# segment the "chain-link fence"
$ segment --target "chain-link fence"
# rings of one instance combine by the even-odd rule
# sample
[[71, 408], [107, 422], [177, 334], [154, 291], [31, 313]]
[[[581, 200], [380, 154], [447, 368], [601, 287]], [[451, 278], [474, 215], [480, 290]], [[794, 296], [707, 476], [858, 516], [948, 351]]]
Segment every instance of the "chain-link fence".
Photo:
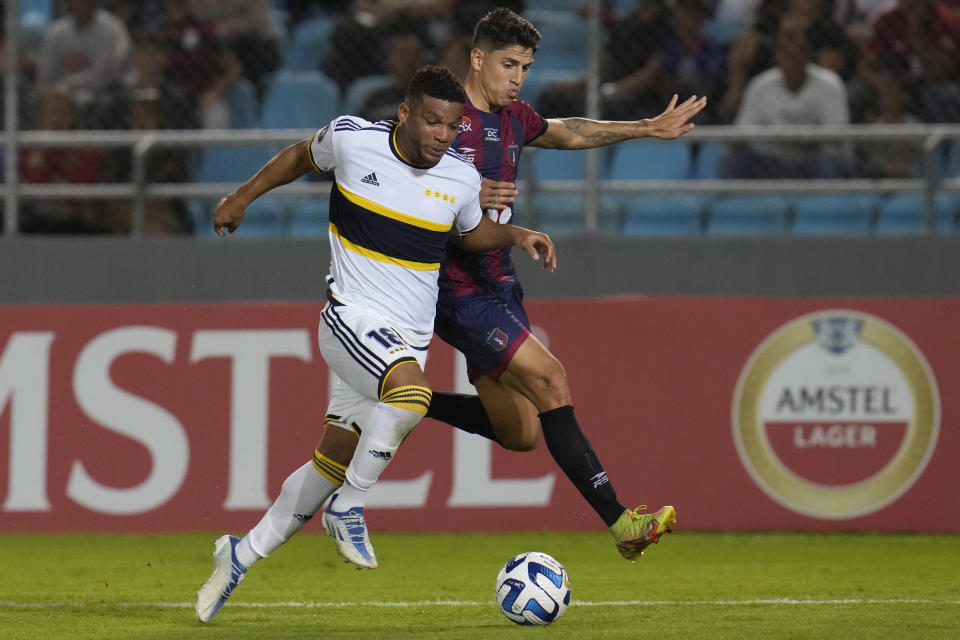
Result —
[[[587, 63], [590, 46], [599, 52], [599, 118], [636, 119], [659, 114], [672, 94], [709, 96], [709, 107], [695, 119], [699, 125], [778, 125], [951, 123], [960, 120], [960, 0], [597, 0], [602, 38], [589, 39], [589, 14], [596, 8], [586, 0], [351, 0], [19, 0], [16, 56], [5, 46], [4, 73], [17, 73], [19, 129], [33, 130], [315, 129], [342, 112], [374, 120], [393, 117], [414, 68], [435, 61], [466, 75], [473, 23], [492, 6], [506, 5], [526, 15], [543, 33], [536, 61], [520, 94], [546, 117], [582, 115], [587, 111]], [[655, 174], [677, 154], [676, 178], [725, 179], [911, 179], [936, 171], [939, 178], [960, 174], [958, 143], [940, 145], [933, 164], [917, 138], [894, 142], [773, 142], [766, 144], [671, 144], [684, 151], [663, 151], [650, 170]], [[130, 152], [98, 147], [22, 147], [18, 155], [20, 183], [123, 183], [132, 181]], [[145, 172], [150, 183], [240, 182], [277, 149], [262, 145], [237, 148], [159, 148], [150, 154]], [[21, 202], [18, 228], [25, 233], [112, 233], [130, 230], [130, 202], [32, 198]], [[188, 233], [206, 224], [210, 199], [150, 199], [145, 219], [149, 233]], [[292, 234], [295, 219], [318, 215], [318, 206], [303, 200], [261, 205]], [[609, 232], [624, 232], [624, 203], [601, 201]], [[617, 148], [604, 150], [600, 178], [617, 178]], [[949, 193], [943, 196], [944, 216], [956, 218], [956, 204]], [[694, 205], [700, 232], [707, 200]], [[642, 178], [646, 167], [632, 163], [629, 169]], [[306, 225], [305, 232], [322, 232], [322, 225]], [[868, 207], [875, 218], [878, 202], [875, 195]], [[544, 179], [569, 177], [561, 171]]]

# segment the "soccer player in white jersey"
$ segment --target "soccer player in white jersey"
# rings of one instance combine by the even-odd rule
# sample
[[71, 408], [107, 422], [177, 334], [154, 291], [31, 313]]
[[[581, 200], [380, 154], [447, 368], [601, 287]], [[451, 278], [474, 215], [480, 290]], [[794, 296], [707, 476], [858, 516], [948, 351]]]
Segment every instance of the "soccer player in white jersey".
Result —
[[[461, 248], [475, 252], [519, 245], [551, 271], [557, 266], [552, 243], [546, 235], [511, 225], [497, 224], [482, 214], [479, 202], [480, 175], [466, 159], [448, 150], [459, 129], [465, 98], [463, 85], [449, 69], [427, 65], [413, 74], [397, 121], [370, 122], [350, 116], [341, 116], [309, 138], [289, 147], [269, 161], [256, 175], [220, 201], [214, 212], [214, 229], [222, 236], [240, 226], [249, 203], [271, 189], [300, 177], [311, 169], [334, 171], [335, 180], [330, 199], [331, 272], [327, 279], [328, 297], [317, 335], [322, 356], [340, 381], [330, 399], [325, 432], [312, 461], [295, 470], [285, 481], [280, 496], [243, 540], [226, 534], [216, 541], [213, 574], [198, 592], [196, 611], [200, 622], [210, 621], [244, 577], [249, 567], [291, 537], [343, 483], [324, 511], [323, 522], [344, 559], [366, 569], [378, 566], [364, 523], [364, 496], [390, 462], [401, 442], [426, 413], [432, 393], [423, 371], [433, 329], [439, 269], [447, 240], [452, 234]], [[332, 441], [349, 444], [338, 449], [324, 443], [331, 426], [342, 427]], [[343, 455], [356, 444], [357, 456]]]

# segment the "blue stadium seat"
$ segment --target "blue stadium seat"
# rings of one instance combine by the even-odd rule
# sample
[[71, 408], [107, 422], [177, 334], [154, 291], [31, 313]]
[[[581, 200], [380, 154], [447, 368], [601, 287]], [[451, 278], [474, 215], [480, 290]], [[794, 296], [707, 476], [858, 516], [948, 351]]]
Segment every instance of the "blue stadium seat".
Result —
[[710, 203], [708, 209], [707, 233], [714, 235], [749, 235], [779, 233], [785, 232], [789, 205], [787, 199], [781, 196], [755, 195], [738, 195], [718, 198]]
[[658, 141], [647, 140], [639, 142], [630, 142], [615, 146], [606, 178], [618, 180], [681, 180], [689, 178], [691, 174], [691, 149], [689, 144], [675, 141]]
[[556, 19], [546, 19], [539, 22], [530, 18], [544, 34], [536, 51], [534, 67], [538, 72], [544, 70], [561, 70], [575, 72], [583, 69], [586, 65], [587, 21], [571, 13], [555, 11]]
[[[914, 193], [888, 195], [879, 202], [876, 233], [885, 234], [902, 234], [923, 233], [925, 229], [925, 198], [923, 194]], [[958, 229], [960, 210], [960, 193], [940, 193], [935, 195], [936, 228], [939, 232], [948, 233]]]
[[942, 172], [943, 177], [948, 178], [960, 178], [960, 139], [954, 139], [947, 142], [945, 151]]
[[720, 178], [720, 167], [722, 158], [726, 150], [726, 145], [721, 142], [705, 142], [697, 145], [694, 155], [692, 173], [692, 177], [696, 179], [715, 180]]
[[[199, 165], [192, 176], [192, 181], [199, 183], [223, 183], [233, 187], [245, 181], [253, 175], [275, 154], [270, 148], [261, 146], [244, 146], [240, 147], [220, 146], [206, 148], [200, 157]], [[197, 235], [212, 235], [211, 213], [219, 197], [211, 198], [192, 198], [187, 203], [188, 212], [193, 219]]]
[[277, 197], [265, 196], [256, 200], [246, 208], [246, 215], [243, 222], [236, 232], [236, 236], [241, 238], [282, 237], [289, 234], [290, 223], [288, 209], [283, 200]]
[[[235, 234], [239, 238], [280, 237], [287, 235], [289, 231], [289, 215], [288, 210], [282, 199], [266, 196], [254, 201], [246, 210], [246, 216]], [[218, 237], [213, 228], [212, 213], [217, 200], [205, 199], [190, 199], [186, 204], [188, 215], [192, 218], [195, 235], [201, 237]]]
[[793, 200], [794, 218], [793, 233], [816, 234], [831, 234], [836, 233], [865, 234], [870, 233], [877, 202], [876, 196], [868, 194], [817, 194], [819, 195], [799, 196]]
[[[20, 0], [19, 7], [19, 34], [20, 46], [28, 50], [39, 50], [44, 34], [54, 17], [54, 0]], [[6, 12], [6, 2], [0, 5], [0, 11]]]
[[296, 237], [324, 237], [328, 234], [329, 222], [329, 197], [322, 195], [307, 199], [299, 199], [290, 202], [291, 212], [291, 222], [290, 235]]
[[645, 194], [630, 197], [625, 209], [623, 233], [630, 235], [696, 235], [702, 232], [702, 216], [704, 205], [703, 198], [697, 195], [675, 194], [656, 195]]
[[54, 0], [20, 0], [19, 5], [19, 13], [21, 23], [33, 25], [34, 24], [45, 25], [51, 21], [53, 14], [54, 4]]
[[[611, 196], [625, 212], [624, 233], [656, 235], [687, 235], [700, 233], [701, 229], [702, 199], [696, 196], [682, 195], [627, 194], [618, 193]], [[689, 145], [675, 142], [645, 141], [623, 144], [612, 148], [613, 157], [605, 174], [606, 178], [616, 180], [683, 180], [689, 176], [691, 169], [691, 151]]]
[[240, 78], [225, 96], [225, 101], [230, 113], [230, 127], [236, 129], [244, 129], [257, 128], [259, 121], [259, 106], [255, 89], [252, 83], [245, 78]]
[[269, 148], [262, 146], [218, 146], [205, 149], [203, 153], [198, 171], [193, 176], [193, 182], [241, 184], [257, 172], [275, 153]]
[[324, 126], [339, 114], [340, 94], [338, 85], [326, 75], [318, 71], [281, 71], [274, 74], [265, 94], [261, 120], [262, 126], [266, 128], [293, 128], [318, 129]]
[[343, 98], [341, 111], [343, 114], [361, 116], [360, 111], [373, 93], [390, 85], [391, 81], [391, 76], [387, 74], [377, 74], [379, 75], [365, 76], [361, 77], [352, 82], [346, 90]]
[[[537, 193], [532, 205], [538, 213], [537, 229], [548, 234], [562, 237], [583, 233], [584, 229], [585, 203], [583, 194], [578, 193]], [[601, 231], [616, 232], [621, 225], [621, 210], [613, 199], [601, 195], [599, 227]]]
[[537, 180], [584, 180], [586, 171], [586, 150], [537, 149], [533, 161], [533, 173]]
[[298, 24], [291, 35], [289, 46], [284, 61], [283, 68], [291, 70], [317, 70], [326, 54], [326, 49], [331, 38], [336, 23], [333, 18], [324, 14], [319, 14]]

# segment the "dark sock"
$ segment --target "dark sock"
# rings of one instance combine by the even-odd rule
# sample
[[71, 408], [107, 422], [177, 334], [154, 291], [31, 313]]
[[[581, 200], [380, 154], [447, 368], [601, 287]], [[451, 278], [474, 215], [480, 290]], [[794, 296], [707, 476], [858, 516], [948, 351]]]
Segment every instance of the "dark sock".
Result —
[[478, 396], [448, 392], [434, 391], [426, 416], [446, 423], [466, 432], [476, 434], [493, 441], [499, 443], [489, 418]]
[[541, 422], [544, 439], [551, 454], [558, 465], [608, 527], [612, 525], [621, 515], [625, 509], [617, 499], [615, 491], [588, 440], [579, 427], [572, 406], [567, 405], [538, 414]]

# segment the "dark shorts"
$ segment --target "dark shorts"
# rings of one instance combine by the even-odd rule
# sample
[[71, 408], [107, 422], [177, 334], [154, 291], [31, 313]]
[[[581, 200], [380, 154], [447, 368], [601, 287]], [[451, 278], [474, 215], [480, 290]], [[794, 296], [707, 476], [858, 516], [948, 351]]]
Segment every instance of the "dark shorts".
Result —
[[436, 335], [465, 355], [468, 367], [468, 376], [471, 381], [483, 373], [495, 380], [504, 372], [516, 351], [529, 335], [529, 321], [522, 304], [523, 296], [522, 287], [514, 281], [513, 285], [498, 291], [484, 291], [463, 295], [450, 300], [443, 300], [438, 304], [435, 326]]

